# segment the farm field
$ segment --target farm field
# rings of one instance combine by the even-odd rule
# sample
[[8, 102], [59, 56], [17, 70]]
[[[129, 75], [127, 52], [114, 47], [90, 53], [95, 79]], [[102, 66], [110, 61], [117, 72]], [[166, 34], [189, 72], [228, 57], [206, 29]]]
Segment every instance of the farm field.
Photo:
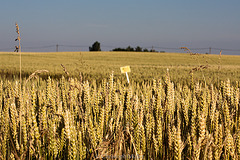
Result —
[[[171, 77], [172, 81], [176, 82], [180, 81], [184, 82], [189, 80], [190, 73], [192, 69], [196, 69], [200, 66], [206, 66], [206, 68], [194, 72], [193, 78], [197, 81], [204, 81], [215, 84], [221, 81], [231, 77], [231, 81], [239, 80], [240, 76], [240, 56], [225, 56], [200, 54], [198, 55], [192, 55], [185, 53], [167, 53], [135, 52], [63, 52], [35, 53], [27, 52], [22, 54], [22, 76], [26, 78], [37, 70], [42, 70], [44, 69], [49, 71], [49, 75], [60, 78], [64, 73], [61, 64], [63, 64], [71, 77], [79, 77], [80, 71], [86, 79], [91, 80], [92, 77], [97, 80], [101, 80], [108, 77], [114, 70], [114, 76], [120, 78], [124, 77], [120, 72], [120, 67], [127, 65], [131, 67], [132, 72], [129, 73], [130, 79], [140, 82], [143, 81], [161, 78], [169, 68], [169, 73]], [[19, 75], [19, 53], [0, 53], [0, 74], [7, 77], [15, 77]]]
[[[240, 159], [240, 105], [239, 101], [240, 95], [240, 56], [210, 55], [202, 54], [192, 55], [185, 53], [105, 52], [76, 52], [22, 53], [22, 79], [20, 84], [19, 75], [19, 53], [11, 53], [1, 52], [0, 57], [0, 159], [138, 159]], [[127, 83], [126, 76], [120, 72], [120, 67], [130, 65], [131, 70], [129, 74], [130, 84]], [[38, 73], [36, 78], [32, 73], [38, 70], [48, 70], [48, 72]]]

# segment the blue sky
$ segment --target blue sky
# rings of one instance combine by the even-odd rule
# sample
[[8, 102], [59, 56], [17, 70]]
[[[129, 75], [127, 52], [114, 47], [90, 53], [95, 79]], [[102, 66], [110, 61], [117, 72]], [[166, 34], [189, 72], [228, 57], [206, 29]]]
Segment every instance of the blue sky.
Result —
[[[153, 46], [157, 47], [176, 48], [184, 46], [191, 48], [206, 48], [210, 47], [228, 49], [240, 49], [240, 0], [234, 0], [174, 0], [100, 0], [43, 0], [39, 1], [29, 0], [10, 0], [8, 1], [2, 1], [0, 7], [0, 50], [8, 49], [14, 47], [16, 35], [15, 30], [15, 21], [19, 24], [21, 33], [23, 50], [28, 51], [32, 51], [29, 47], [35, 47], [35, 51], [40, 50], [36, 47], [54, 45], [64, 45], [81, 46], [77, 48], [69, 48], [67, 49], [87, 50], [96, 40], [101, 43], [103, 50], [113, 49], [110, 47], [126, 47], [130, 45], [134, 47], [138, 45], [144, 47], [149, 47]], [[228, 54], [238, 54], [239, 53], [233, 52]], [[48, 49], [55, 51], [54, 47]]]

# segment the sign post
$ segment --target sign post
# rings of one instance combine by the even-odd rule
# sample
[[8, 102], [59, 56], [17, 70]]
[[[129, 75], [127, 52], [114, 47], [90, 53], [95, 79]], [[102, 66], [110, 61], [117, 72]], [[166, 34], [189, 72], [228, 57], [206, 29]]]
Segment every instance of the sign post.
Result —
[[126, 75], [128, 83], [129, 83], [128, 71], [129, 72], [131, 72], [130, 66], [123, 66], [125, 67], [120, 67], [121, 73], [126, 73]]

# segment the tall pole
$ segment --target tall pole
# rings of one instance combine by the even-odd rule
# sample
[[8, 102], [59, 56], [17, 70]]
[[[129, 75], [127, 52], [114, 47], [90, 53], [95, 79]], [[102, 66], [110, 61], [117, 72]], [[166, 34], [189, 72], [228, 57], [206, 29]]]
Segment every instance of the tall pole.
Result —
[[56, 48], [56, 52], [58, 52], [58, 47], [59, 45], [57, 43]]

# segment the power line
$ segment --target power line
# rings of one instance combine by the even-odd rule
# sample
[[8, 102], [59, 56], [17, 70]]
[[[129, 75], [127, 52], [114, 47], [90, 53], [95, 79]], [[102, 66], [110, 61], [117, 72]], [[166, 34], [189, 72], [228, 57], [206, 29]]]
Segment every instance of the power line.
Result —
[[32, 47], [23, 47], [21, 48], [28, 49], [37, 49], [48, 48], [55, 47], [55, 45], [49, 45], [47, 46]]
[[[56, 45], [39, 46], [33, 47], [28, 47], [22, 46], [22, 48], [26, 50], [31, 49], [29, 50], [36, 49], [40, 49], [53, 48], [57, 46], [57, 48], [61, 47], [76, 48], [87, 48], [90, 46], [86, 45], [76, 45], [62, 44], [58, 44]], [[234, 52], [240, 52], [240, 49], [235, 49], [219, 48], [215, 48], [209, 47], [211, 48], [207, 47], [209, 48], [188, 48], [193, 51], [198, 51], [209, 50], [209, 52], [213, 50], [218, 51], [223, 50], [221, 51]], [[160, 50], [175, 50], [179, 51], [183, 49], [171, 47], [154, 46], [152, 46], [148, 47], [150, 46], [146, 47], [141, 47], [144, 48], [152, 49], [152, 48]], [[101, 45], [102, 48], [120, 48], [116, 46], [115, 46]], [[14, 50], [13, 46], [12, 48], [1, 48], [0, 51], [5, 51]]]
[[191, 50], [206, 50], [210, 48], [208, 48], [188, 48]]
[[212, 49], [217, 50], [221, 51], [219, 50], [226, 51], [233, 51], [240, 52], [240, 49], [225, 49], [217, 48], [212, 48]]
[[146, 48], [153, 48], [160, 49], [173, 50], [180, 50], [180, 48], [175, 48], [161, 47], [152, 46], [150, 47], [143, 47]]
[[78, 45], [60, 45], [58, 46], [69, 47], [88, 47], [90, 46]]

